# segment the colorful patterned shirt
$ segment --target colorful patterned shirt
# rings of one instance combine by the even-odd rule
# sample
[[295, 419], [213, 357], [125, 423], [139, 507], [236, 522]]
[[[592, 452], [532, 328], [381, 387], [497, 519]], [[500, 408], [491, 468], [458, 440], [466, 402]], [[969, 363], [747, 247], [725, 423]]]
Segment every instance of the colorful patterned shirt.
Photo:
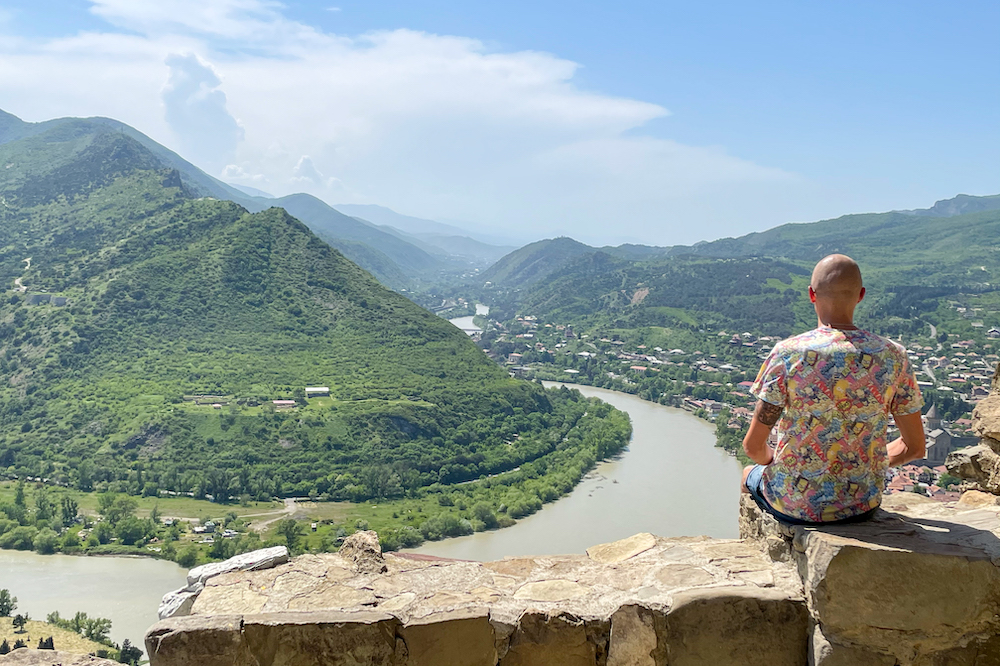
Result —
[[824, 326], [777, 343], [764, 363], [750, 392], [762, 401], [785, 407], [778, 426], [778, 441], [773, 460], [763, 471], [761, 490], [764, 497], [779, 512], [805, 521], [824, 522], [852, 517], [879, 506], [887, 464], [886, 433], [889, 414], [904, 415], [920, 411], [923, 401], [905, 350], [901, 345], [864, 330], [840, 330]]

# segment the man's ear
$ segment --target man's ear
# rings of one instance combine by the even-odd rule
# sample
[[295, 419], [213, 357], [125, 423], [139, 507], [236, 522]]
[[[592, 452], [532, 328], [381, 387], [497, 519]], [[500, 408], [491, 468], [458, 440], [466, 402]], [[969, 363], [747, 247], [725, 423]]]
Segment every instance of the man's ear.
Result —
[[862, 286], [858, 300], [859, 303], [863, 300], [866, 294], [866, 289]]
[[813, 303], [817, 302], [816, 301], [816, 293], [812, 287], [811, 284], [808, 289], [808, 293], [810, 301]]

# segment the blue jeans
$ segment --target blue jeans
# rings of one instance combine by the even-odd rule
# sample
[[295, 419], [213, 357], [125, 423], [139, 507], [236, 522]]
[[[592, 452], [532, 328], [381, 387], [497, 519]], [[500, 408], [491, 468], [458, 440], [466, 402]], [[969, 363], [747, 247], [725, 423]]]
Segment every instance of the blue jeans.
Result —
[[792, 517], [778, 511], [766, 500], [761, 491], [762, 477], [764, 466], [758, 464], [754, 466], [747, 477], [745, 485], [751, 496], [761, 510], [771, 515], [780, 522], [792, 525], [829, 525], [860, 522], [868, 519], [874, 515], [876, 509], [872, 509], [861, 514], [847, 518], [832, 521], [818, 522], [808, 521]]

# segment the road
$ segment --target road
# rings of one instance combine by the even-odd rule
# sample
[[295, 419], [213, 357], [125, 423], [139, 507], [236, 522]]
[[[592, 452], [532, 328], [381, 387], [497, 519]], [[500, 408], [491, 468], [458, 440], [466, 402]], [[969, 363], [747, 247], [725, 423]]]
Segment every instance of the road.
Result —
[[271, 524], [287, 517], [292, 517], [298, 509], [296, 502], [298, 500], [304, 500], [308, 498], [284, 498], [284, 508], [277, 512], [271, 512], [259, 514], [248, 514], [242, 517], [253, 517], [274, 516], [265, 520], [255, 521], [250, 524], [250, 528], [257, 532], [262, 532]]
[[[27, 291], [27, 289], [22, 282], [22, 278], [15, 278], [14, 285], [15, 283], [15, 291], [21, 292], [23, 293]], [[27, 272], [31, 266], [31, 257], [22, 260], [27, 264], [23, 271]]]

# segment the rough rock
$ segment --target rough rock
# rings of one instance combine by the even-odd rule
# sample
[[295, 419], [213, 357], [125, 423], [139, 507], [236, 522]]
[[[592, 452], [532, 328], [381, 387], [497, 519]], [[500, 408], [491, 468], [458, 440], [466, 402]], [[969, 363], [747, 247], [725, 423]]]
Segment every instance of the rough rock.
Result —
[[387, 569], [377, 533], [370, 530], [356, 532], [345, 539], [338, 553], [346, 560], [354, 563], [354, 569], [360, 573], [385, 573]]
[[990, 438], [994, 440], [1000, 440], [1000, 388], [995, 387], [990, 395], [978, 402], [973, 410], [972, 417], [972, 432], [977, 436]]
[[950, 473], [963, 479], [975, 482], [982, 490], [996, 494], [1000, 494], [1000, 456], [988, 446], [982, 443], [975, 446], [957, 450], [948, 454], [945, 465]]
[[160, 603], [158, 610], [158, 615], [159, 619], [164, 619], [169, 617], [189, 615], [196, 599], [204, 587], [201, 583], [197, 583], [190, 587], [193, 589], [183, 588], [176, 591], [165, 594]]
[[410, 666], [496, 666], [498, 659], [495, 630], [490, 621], [489, 610], [483, 607], [429, 614], [412, 621], [401, 628], [399, 634], [406, 652], [405, 665]]
[[958, 500], [957, 507], [962, 508], [968, 508], [972, 509], [977, 508], [997, 505], [1000, 500], [997, 496], [986, 492], [975, 490], [966, 490]]
[[589, 622], [570, 613], [549, 614], [544, 612], [528, 611], [520, 618], [517, 628], [510, 639], [508, 652], [500, 661], [500, 666], [551, 666], [555, 664], [562, 666], [595, 666], [606, 661], [606, 642], [598, 639], [609, 633], [609, 622], [596, 620]]
[[882, 654], [859, 648], [832, 644], [823, 634], [820, 627], [816, 625], [810, 646], [809, 662], [810, 666], [895, 666], [897, 662], [895, 657], [889, 654]]
[[655, 666], [666, 663], [666, 645], [659, 640], [664, 633], [664, 617], [662, 613], [657, 613], [646, 607], [634, 605], [628, 605], [621, 608], [612, 615], [607, 666]]
[[674, 596], [674, 603], [666, 617], [664, 641], [667, 647], [667, 662], [672, 666], [716, 666], [724, 664], [767, 664], [771, 666], [802, 666], [807, 660], [809, 617], [804, 600], [790, 596], [777, 590], [754, 590], [743, 587], [718, 587], [685, 591]]
[[289, 561], [288, 549], [284, 546], [278, 546], [253, 551], [235, 556], [222, 562], [206, 564], [190, 570], [187, 576], [187, 585], [175, 591], [167, 593], [162, 599], [158, 609], [159, 620], [177, 616], [184, 616], [190, 614], [207, 581], [219, 576], [236, 571], [257, 571], [267, 569]]
[[620, 562], [631, 558], [654, 547], [656, 543], [655, 537], [648, 533], [642, 533], [614, 542], [598, 545], [587, 549], [587, 555], [594, 561], [607, 564]]
[[222, 562], [210, 563], [191, 569], [187, 576], [188, 589], [199, 583], [203, 585], [209, 579], [215, 576], [233, 571], [255, 571], [270, 568], [289, 561], [289, 554], [285, 545], [257, 550], [232, 557]]
[[152, 664], [215, 666], [240, 666], [249, 660], [242, 632], [243, 618], [239, 616], [221, 616], [199, 616], [173, 617], [154, 624], [148, 631], [145, 638], [146, 652]]
[[369, 611], [350, 613], [334, 611], [311, 613], [271, 613], [246, 616], [243, 623], [246, 651], [252, 660], [247, 662], [248, 666], [368, 666], [389, 666], [395, 663], [397, 621], [392, 615]]
[[27, 648], [20, 648], [0, 657], [0, 665], [7, 666], [122, 666], [116, 661], [92, 656], [66, 652], [65, 651], [39, 650]]
[[[797, 529], [796, 550], [810, 611], [831, 643], [869, 647], [875, 651], [893, 654], [899, 661], [939, 651], [1000, 630], [997, 613], [1000, 608], [1000, 572], [993, 561], [1000, 561], [1000, 542], [994, 533], [971, 526], [880, 511], [873, 519], [861, 524]], [[996, 511], [991, 511], [992, 526], [1000, 527]]]

